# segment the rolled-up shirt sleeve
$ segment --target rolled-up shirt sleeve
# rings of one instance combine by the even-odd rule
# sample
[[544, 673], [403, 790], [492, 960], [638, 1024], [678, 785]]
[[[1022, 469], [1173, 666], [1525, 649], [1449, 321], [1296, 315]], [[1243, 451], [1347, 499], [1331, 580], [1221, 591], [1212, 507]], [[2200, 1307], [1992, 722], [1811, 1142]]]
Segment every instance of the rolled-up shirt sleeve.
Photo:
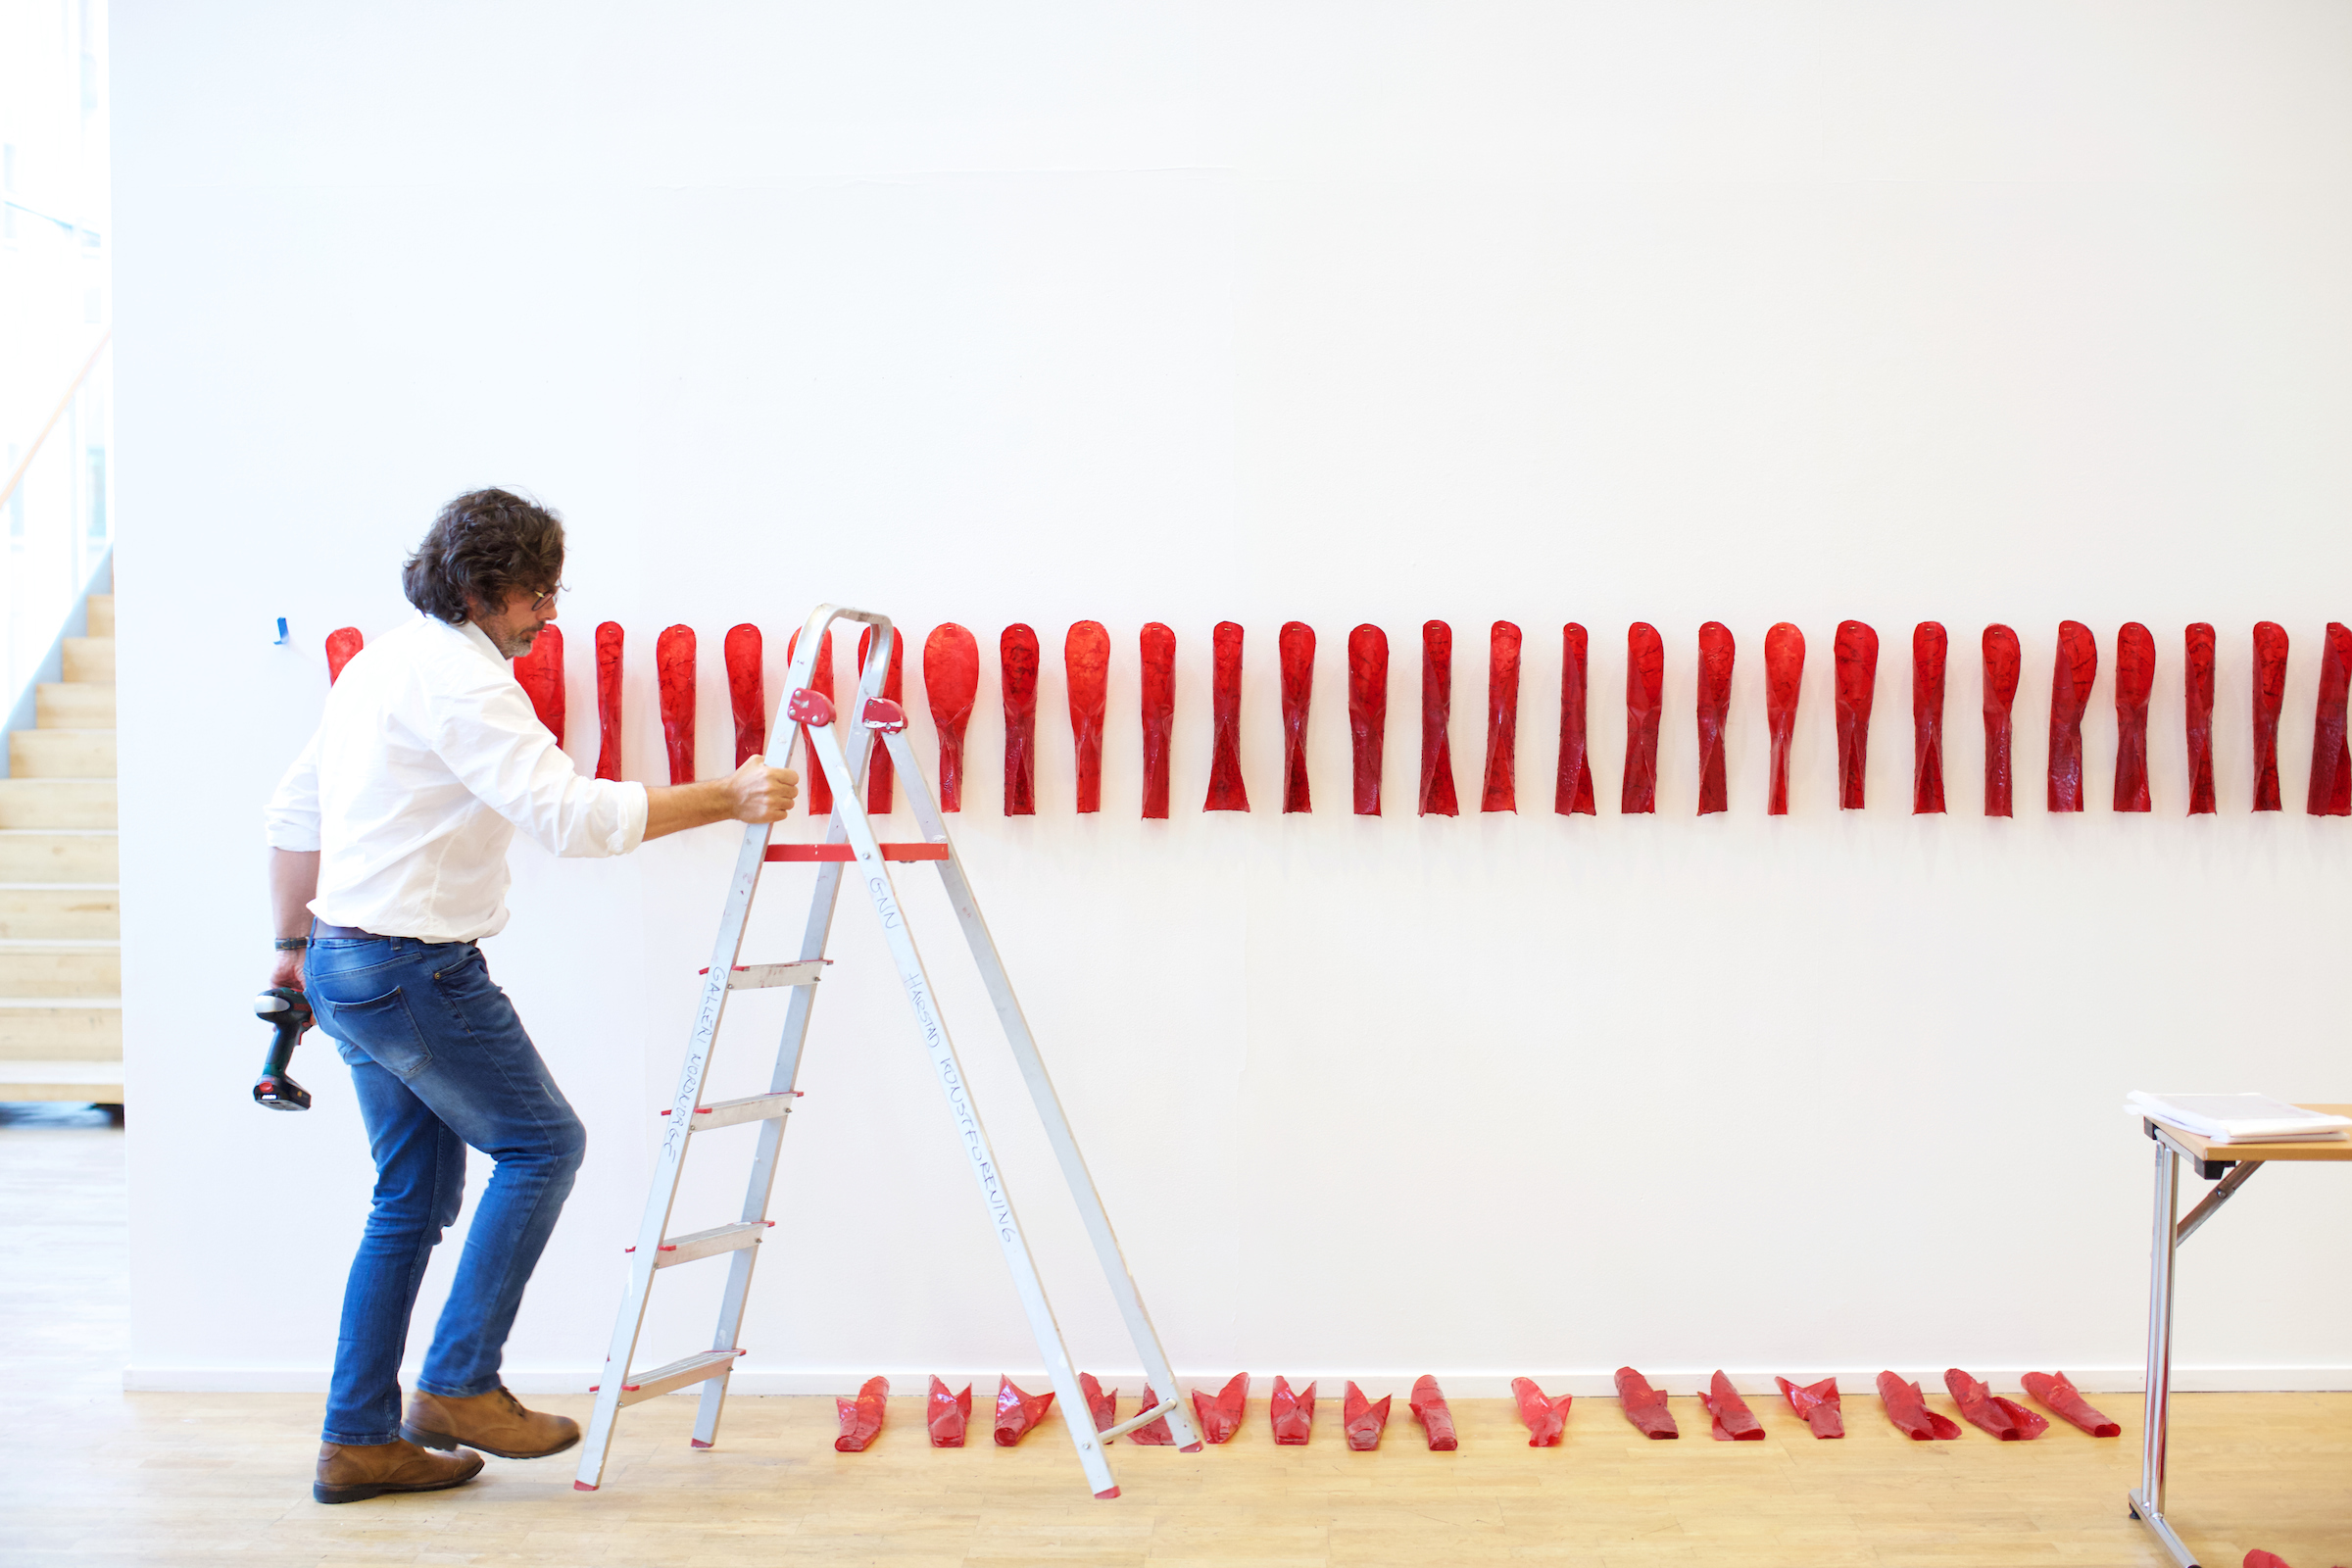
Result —
[[520, 686], [507, 677], [432, 699], [433, 750], [476, 797], [552, 854], [564, 857], [609, 857], [630, 853], [642, 843], [648, 816], [648, 792], [643, 784], [583, 777], [536, 715]]
[[316, 731], [283, 777], [265, 811], [265, 839], [270, 848], [295, 852], [316, 852], [321, 849], [318, 771], [318, 736]]

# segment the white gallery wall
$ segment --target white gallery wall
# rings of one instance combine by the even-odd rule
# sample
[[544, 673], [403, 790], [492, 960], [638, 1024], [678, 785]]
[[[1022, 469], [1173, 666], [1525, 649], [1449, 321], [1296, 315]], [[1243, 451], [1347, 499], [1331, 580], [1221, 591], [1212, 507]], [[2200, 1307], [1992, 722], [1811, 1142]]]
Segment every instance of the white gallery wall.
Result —
[[[2343, 1002], [2352, 822], [2304, 814], [2323, 627], [2352, 612], [2352, 14], [2332, 5], [766, 6], [117, 5], [122, 874], [138, 1387], [321, 1389], [371, 1173], [345, 1075], [316, 1036], [295, 1063], [317, 1108], [271, 1117], [246, 1099], [267, 1033], [245, 1010], [268, 966], [260, 808], [320, 710], [325, 631], [400, 622], [399, 561], [448, 496], [486, 483], [525, 488], [565, 514], [571, 756], [594, 766], [593, 626], [626, 627], [627, 776], [662, 777], [652, 643], [672, 622], [701, 635], [701, 768], [732, 762], [720, 636], [753, 620], [780, 676], [785, 634], [823, 599], [971, 627], [987, 650], [958, 841], [1179, 1372], [1355, 1376], [1377, 1391], [1433, 1370], [1481, 1395], [1523, 1372], [1595, 1390], [1623, 1362], [1653, 1376], [2062, 1368], [2103, 1388], [2133, 1386], [2143, 1343], [2150, 1147], [2119, 1107], [2128, 1089], [2243, 1089], [2352, 1102]], [[748, 1327], [740, 1390], [797, 1393], [1040, 1365], [866, 909], [845, 903]], [[591, 1130], [590, 1157], [509, 1347], [517, 1389], [594, 1382], [738, 834], [720, 827], [596, 862], [514, 850], [514, 922], [486, 951]], [[2352, 1388], [2352, 1187], [2323, 1169], [2269, 1176], [2185, 1254], [2180, 1355], [2198, 1386]], [[1081, 1364], [1133, 1379], [1115, 1320], [928, 871], [900, 875]], [[2042, 808], [2050, 671], [2061, 618], [2098, 634], [2084, 814]], [[1082, 617], [1114, 635], [1102, 813], [1075, 816], [1059, 646]], [[996, 637], [1022, 621], [1044, 641], [1037, 816], [1003, 816]], [[2129, 619], [2156, 633], [2152, 815], [2112, 812], [2114, 638]], [[1364, 621], [1392, 643], [1385, 815], [1349, 815], [1345, 641]], [[1627, 625], [1644, 619], [1668, 649], [1657, 814], [1618, 812]], [[1882, 636], [1866, 810], [1838, 810], [1830, 651], [1844, 617]], [[2023, 640], [2014, 820], [1982, 815], [1979, 635], [1998, 620]], [[1950, 628], [1946, 816], [1911, 815], [1910, 633], [1931, 617]], [[1157, 619], [1179, 636], [1173, 814], [1139, 821], [1138, 631]], [[1551, 813], [1562, 623], [1591, 627], [1596, 817]], [[1478, 813], [1489, 625], [1526, 629], [1515, 814]], [[1737, 634], [1727, 814], [1696, 818], [1695, 634], [1711, 618]], [[1450, 623], [1456, 818], [1415, 816], [1421, 624]], [[2220, 628], [2219, 815], [2186, 818], [2181, 637], [2194, 619]], [[1282, 815], [1276, 633], [1294, 617], [1318, 633], [1309, 815]], [[1247, 627], [1241, 753], [1252, 811], [1206, 815], [1211, 627]], [[2265, 618], [2294, 639], [2279, 751], [2287, 811], [2251, 814], [2250, 627]], [[1766, 816], [1762, 639], [1787, 619], [1809, 640], [1788, 817]], [[664, 1275], [646, 1360], [704, 1347], [720, 1264]], [[782, 1007], [772, 993], [733, 1004], [714, 1094], [762, 1084]], [[679, 1228], [730, 1218], [742, 1132], [698, 1148]], [[787, 956], [809, 873], [778, 868], [746, 955]], [[427, 1280], [416, 1351], [447, 1287], [453, 1245]], [[934, 744], [910, 659], [916, 748]]]

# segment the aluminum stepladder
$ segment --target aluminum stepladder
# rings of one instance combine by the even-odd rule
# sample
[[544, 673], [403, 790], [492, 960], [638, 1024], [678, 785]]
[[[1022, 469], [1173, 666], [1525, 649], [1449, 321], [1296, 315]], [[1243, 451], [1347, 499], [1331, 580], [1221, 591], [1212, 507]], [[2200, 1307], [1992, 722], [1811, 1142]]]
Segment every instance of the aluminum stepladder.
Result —
[[[790, 662], [779, 722], [799, 724], [834, 789], [835, 807], [823, 845], [770, 845], [770, 825], [748, 826], [733, 873], [676, 1093], [666, 1111], [656, 1168], [575, 1481], [578, 1491], [599, 1486], [620, 1407], [701, 1384], [693, 1446], [711, 1447], [740, 1346], [739, 1329], [769, 1209], [779, 1152], [844, 872], [852, 866], [872, 902], [927, 1053], [1030, 1323], [1090, 1489], [1099, 1499], [1118, 1496], [1106, 1446], [1116, 1437], [1164, 1417], [1183, 1451], [1199, 1451], [1200, 1442], [967, 880], [907, 737], [904, 710], [880, 696], [896, 636], [888, 616], [822, 604], [808, 616]], [[892, 881], [890, 862], [934, 862], [1152, 1388], [1163, 1396], [1155, 1406], [1098, 1433]], [[654, 1280], [662, 1268], [724, 1252], [731, 1260], [710, 1349], [642, 1372], [629, 1372]], [[705, 1104], [702, 1095], [730, 990], [794, 987], [768, 1094]], [[677, 1236], [665, 1235], [688, 1147], [701, 1133], [753, 1120], [760, 1126], [739, 1222]], [[739, 965], [751, 904], [766, 862], [816, 861], [816, 885], [797, 961]], [[846, 743], [832, 703], [810, 686], [815, 660], [835, 619], [870, 626], [873, 647], [847, 711], [857, 716]], [[924, 838], [920, 844], [880, 844], [862, 806], [864, 767], [877, 735], [886, 748]]]

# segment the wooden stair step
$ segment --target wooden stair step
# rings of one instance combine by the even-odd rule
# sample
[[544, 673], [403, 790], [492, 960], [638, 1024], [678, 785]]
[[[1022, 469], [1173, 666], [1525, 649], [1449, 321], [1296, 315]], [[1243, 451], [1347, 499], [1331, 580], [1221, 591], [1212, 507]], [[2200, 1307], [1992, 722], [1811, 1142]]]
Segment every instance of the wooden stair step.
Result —
[[86, 632], [88, 636], [111, 638], [116, 634], [115, 612], [115, 595], [109, 593], [87, 595]]
[[114, 779], [0, 778], [0, 828], [114, 828], [117, 824], [117, 788]]
[[64, 884], [114, 884], [119, 882], [119, 835], [111, 829], [50, 831], [49, 830], [0, 830], [0, 883]]
[[46, 727], [12, 732], [9, 736], [10, 775], [17, 778], [39, 777], [110, 778], [117, 774], [115, 730]]
[[36, 724], [42, 728], [112, 729], [116, 718], [116, 696], [114, 684], [110, 683], [72, 682], [40, 683], [36, 690]]
[[119, 1104], [124, 1102], [122, 1062], [118, 1059], [112, 1061], [43, 1060], [0, 1061], [0, 1102], [24, 1102], [36, 1101]]
[[63, 672], [66, 682], [114, 684], [115, 676], [115, 639], [111, 637], [66, 637], [63, 641]]
[[0, 940], [0, 997], [15, 999], [119, 997], [121, 993], [121, 944], [95, 941], [56, 942], [32, 940]]
[[44, 886], [0, 882], [0, 940], [17, 939], [82, 941], [116, 941], [120, 939], [120, 892], [115, 886]]
[[60, 998], [35, 1001], [0, 1000], [0, 1075], [6, 1074], [5, 1062], [19, 1060], [119, 1062], [122, 1054], [122, 1007], [120, 998]]

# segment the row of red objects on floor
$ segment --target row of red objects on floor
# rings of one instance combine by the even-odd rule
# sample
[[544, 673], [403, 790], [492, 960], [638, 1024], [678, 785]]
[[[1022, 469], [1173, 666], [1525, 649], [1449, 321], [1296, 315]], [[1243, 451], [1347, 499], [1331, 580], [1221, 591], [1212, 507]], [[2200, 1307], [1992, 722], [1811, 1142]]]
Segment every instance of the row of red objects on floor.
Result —
[[[2091, 629], [2068, 620], [2060, 625], [2048, 726], [2047, 809], [2071, 813], [2084, 808], [2082, 728], [2099, 660]], [[923, 647], [923, 683], [939, 739], [940, 806], [960, 809], [963, 737], [978, 690], [980, 647], [970, 630], [951, 622], [931, 632]], [[2307, 808], [2313, 815], [2352, 815], [2352, 744], [2347, 741], [2347, 695], [2352, 692], [2352, 629], [2328, 622], [2324, 644]], [[1862, 808], [1880, 640], [1868, 624], [1846, 620], [1836, 634], [1834, 697], [1841, 808]], [[1080, 813], [1099, 811], [1110, 637], [1101, 623], [1081, 620], [1068, 630], [1063, 649]], [[1620, 812], [1654, 812], [1665, 650], [1655, 627], [1638, 622], [1629, 629], [1626, 746]], [[1356, 814], [1380, 814], [1388, 696], [1387, 635], [1367, 623], [1348, 636], [1348, 708]], [[2146, 723], [2158, 654], [2150, 631], [2134, 621], [2120, 629], [2115, 689], [2118, 734], [2113, 809], [2150, 811]], [[1039, 642], [1032, 627], [1014, 624], [999, 638], [1005, 723], [1004, 811], [1033, 815]], [[1421, 760], [1416, 804], [1420, 814], [1459, 814], [1449, 745], [1452, 635], [1445, 621], [1423, 625]], [[1522, 631], [1500, 620], [1492, 625], [1482, 811], [1516, 811], [1515, 761]], [[1942, 748], [1946, 630], [1930, 620], [1913, 630], [1914, 813], [1945, 810]], [[2012, 815], [2012, 711], [2022, 665], [2017, 634], [1997, 623], [1983, 632], [1985, 815]], [[1141, 632], [1144, 817], [1167, 816], [1176, 638], [1170, 627], [1152, 622]], [[1213, 631], [1212, 753], [1204, 810], [1250, 810], [1238, 747], [1244, 628], [1224, 621]], [[1698, 632], [1699, 815], [1728, 809], [1724, 748], [1736, 649], [1730, 629], [1710, 620]], [[1586, 722], [1587, 631], [1565, 625], [1554, 812], [1591, 815], [1596, 810]], [[2254, 811], [2281, 809], [2278, 744], [2289, 642], [2284, 629], [2266, 620], [2253, 628]], [[2217, 641], [2213, 625], [2194, 622], [2184, 630], [2185, 722], [2190, 815], [2217, 811], [2212, 723]], [[1782, 622], [1765, 636], [1770, 815], [1788, 812], [1789, 755], [1806, 648], [1801, 630]], [[1283, 810], [1312, 809], [1303, 744], [1312, 692], [1314, 631], [1293, 620], [1278, 636], [1284, 743]], [[680, 624], [659, 634], [655, 656], [671, 783], [694, 778], [696, 634]], [[761, 633], [748, 623], [727, 631], [724, 648], [735, 724], [737, 764], [766, 748]], [[598, 777], [619, 778], [623, 628], [608, 621], [596, 629], [600, 735]], [[542, 720], [562, 742], [565, 721], [562, 631], [551, 624], [514, 668]], [[889, 758], [877, 748], [869, 765], [868, 810], [889, 811], [893, 781]], [[327, 638], [330, 680], [361, 644], [357, 629], [343, 628]], [[903, 697], [903, 639], [895, 642], [884, 690], [894, 702]], [[831, 812], [830, 783], [810, 759], [812, 811]], [[834, 696], [830, 632], [816, 662], [815, 689]], [[862, 670], [870, 633], [860, 632], [858, 662]]]
[[[1946, 1372], [1945, 1385], [1966, 1420], [2002, 1441], [2030, 1441], [2048, 1430], [2048, 1419], [1955, 1367]], [[1955, 1440], [1963, 1429], [1947, 1417], [1928, 1409], [1919, 1387], [1886, 1370], [1876, 1381], [1889, 1422], [1916, 1441]], [[2121, 1427], [2090, 1406], [2064, 1374], [2025, 1373], [2026, 1393], [2051, 1411], [2094, 1437], [2118, 1437]], [[1615, 1373], [1621, 1407], [1629, 1423], [1650, 1439], [1675, 1439], [1681, 1435], [1664, 1394], [1632, 1367]], [[869, 1379], [856, 1397], [836, 1399], [841, 1433], [834, 1446], [842, 1452], [860, 1451], [881, 1432], [886, 1416], [887, 1379]], [[1764, 1426], [1720, 1370], [1698, 1396], [1717, 1441], [1762, 1441]], [[1799, 1386], [1783, 1377], [1775, 1381], [1792, 1411], [1822, 1440], [1845, 1436], [1836, 1378]], [[1192, 1390], [1190, 1400], [1206, 1443], [1225, 1444], [1241, 1429], [1248, 1397], [1248, 1374], [1238, 1374], [1214, 1395]], [[1532, 1379], [1518, 1378], [1511, 1386], [1532, 1447], [1560, 1444], [1573, 1396], [1548, 1396]], [[1001, 1377], [993, 1429], [998, 1446], [1014, 1446], [1052, 1409], [1054, 1394], [1030, 1395]], [[1316, 1399], [1315, 1383], [1298, 1390], [1277, 1375], [1268, 1413], [1276, 1445], [1306, 1445], [1310, 1438]], [[930, 1381], [926, 1411], [930, 1443], [939, 1447], [964, 1446], [973, 1389], [954, 1393], [935, 1375]], [[1369, 1400], [1352, 1380], [1346, 1384], [1342, 1430], [1348, 1448], [1365, 1452], [1380, 1446], [1393, 1397]], [[1414, 1384], [1407, 1405], [1433, 1450], [1452, 1450], [1459, 1446], [1451, 1412], [1435, 1377], [1423, 1376]], [[1096, 1431], [1116, 1424], [1117, 1392], [1103, 1390], [1090, 1373], [1079, 1379]], [[1137, 1444], [1167, 1445], [1174, 1441], [1163, 1416], [1131, 1434]], [[1151, 1410], [1160, 1401], [1147, 1386], [1138, 1410]]]

